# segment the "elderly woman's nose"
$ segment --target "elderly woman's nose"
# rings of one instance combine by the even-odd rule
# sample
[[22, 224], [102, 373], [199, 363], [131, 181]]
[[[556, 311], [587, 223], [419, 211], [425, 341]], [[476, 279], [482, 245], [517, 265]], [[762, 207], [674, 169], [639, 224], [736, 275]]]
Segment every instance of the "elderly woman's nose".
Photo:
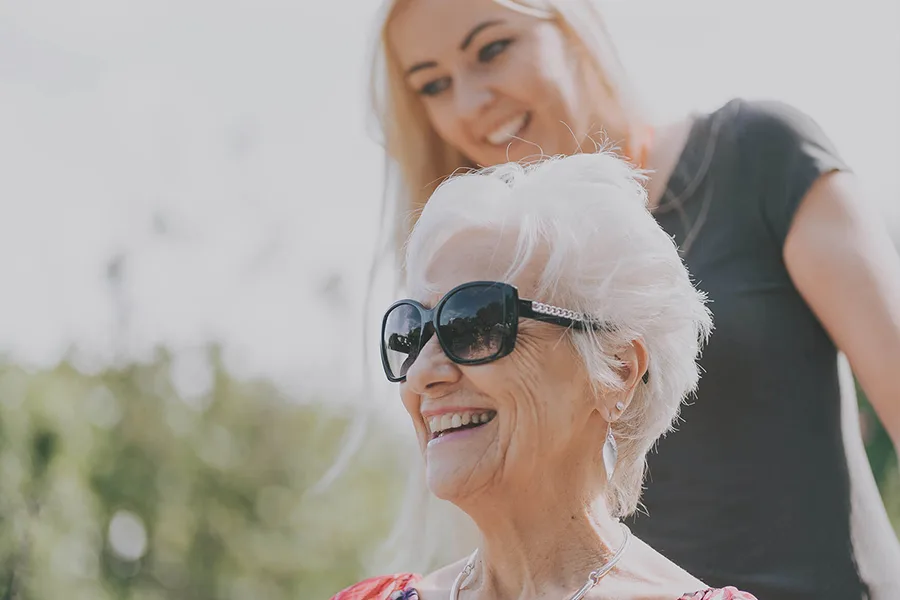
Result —
[[407, 383], [416, 393], [423, 394], [443, 384], [451, 384], [457, 381], [461, 375], [459, 367], [447, 358], [435, 336], [427, 342], [407, 372]]

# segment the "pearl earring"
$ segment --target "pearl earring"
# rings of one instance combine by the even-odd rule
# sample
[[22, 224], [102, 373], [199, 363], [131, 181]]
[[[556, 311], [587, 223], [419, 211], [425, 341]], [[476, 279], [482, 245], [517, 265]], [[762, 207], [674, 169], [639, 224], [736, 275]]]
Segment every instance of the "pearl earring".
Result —
[[615, 406], [618, 411], [624, 411], [625, 407], [624, 403], [620, 401], [618, 402], [617, 402]]

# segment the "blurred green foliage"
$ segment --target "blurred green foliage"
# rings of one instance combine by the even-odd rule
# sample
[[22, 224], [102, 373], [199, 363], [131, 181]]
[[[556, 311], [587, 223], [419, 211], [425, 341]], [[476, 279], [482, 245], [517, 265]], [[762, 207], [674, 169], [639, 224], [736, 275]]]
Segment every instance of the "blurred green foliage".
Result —
[[0, 598], [45, 600], [164, 599], [288, 600], [325, 598], [362, 574], [362, 560], [377, 541], [384, 538], [393, 507], [392, 483], [398, 476], [383, 441], [361, 450], [348, 472], [323, 494], [309, 492], [330, 466], [346, 425], [346, 417], [331, 413], [325, 403], [309, 397], [302, 404], [286, 400], [267, 384], [235, 381], [224, 372], [213, 350], [210, 357], [216, 380], [207, 398], [186, 402], [177, 396], [170, 381], [170, 359], [162, 353], [155, 362], [86, 376], [65, 363], [48, 372], [28, 373], [14, 366], [0, 366]]
[[[180, 398], [172, 383], [170, 356], [161, 352], [153, 362], [85, 375], [66, 363], [45, 372], [27, 372], [14, 365], [0, 365], [0, 599], [69, 600], [323, 599], [364, 576], [363, 560], [386, 534], [401, 478], [388, 436], [368, 439], [345, 475], [321, 494], [310, 490], [330, 466], [348, 421], [322, 397], [287, 400], [266, 383], [236, 381], [224, 371], [215, 348], [209, 351], [209, 364], [214, 374], [213, 387], [200, 398]], [[868, 419], [871, 459], [896, 526], [900, 524], [900, 482], [890, 446], [877, 424]]]

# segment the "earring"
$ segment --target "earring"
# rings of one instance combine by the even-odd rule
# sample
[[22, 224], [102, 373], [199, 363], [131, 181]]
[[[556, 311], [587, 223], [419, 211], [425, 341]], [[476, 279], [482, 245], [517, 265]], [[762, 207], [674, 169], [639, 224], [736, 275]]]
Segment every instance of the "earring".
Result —
[[617, 462], [618, 454], [617, 443], [613, 435], [611, 427], [609, 427], [604, 445], [602, 451], [604, 465], [607, 475], [607, 480], [610, 481], [612, 477]]
[[624, 403], [620, 401], [618, 402], [617, 402], [615, 406], [618, 411], [620, 412], [624, 411], [625, 407]]

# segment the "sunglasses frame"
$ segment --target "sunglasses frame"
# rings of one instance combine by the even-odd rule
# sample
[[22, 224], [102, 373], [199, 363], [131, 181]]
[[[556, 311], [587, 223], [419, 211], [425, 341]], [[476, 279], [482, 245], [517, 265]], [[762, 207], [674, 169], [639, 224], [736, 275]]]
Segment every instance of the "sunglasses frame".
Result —
[[[601, 323], [585, 320], [581, 314], [570, 310], [518, 297], [517, 287], [507, 283], [491, 281], [473, 281], [459, 285], [448, 291], [434, 307], [429, 309], [413, 299], [405, 299], [394, 302], [386, 311], [382, 321], [380, 346], [383, 369], [388, 380], [395, 383], [405, 381], [406, 375], [394, 377], [390, 366], [385, 339], [385, 331], [388, 318], [397, 307], [407, 305], [416, 309], [419, 313], [424, 332], [420, 339], [420, 346], [417, 350], [417, 356], [433, 334], [447, 358], [456, 364], [469, 366], [493, 362], [508, 355], [514, 350], [517, 337], [519, 318], [526, 318], [578, 330], [594, 329], [600, 331], [608, 328]], [[503, 292], [504, 322], [500, 324], [506, 326], [499, 350], [489, 357], [474, 359], [462, 359], [453, 355], [448, 349], [449, 345], [444, 340], [437, 322], [445, 303], [458, 292], [473, 287], [497, 287]]]

